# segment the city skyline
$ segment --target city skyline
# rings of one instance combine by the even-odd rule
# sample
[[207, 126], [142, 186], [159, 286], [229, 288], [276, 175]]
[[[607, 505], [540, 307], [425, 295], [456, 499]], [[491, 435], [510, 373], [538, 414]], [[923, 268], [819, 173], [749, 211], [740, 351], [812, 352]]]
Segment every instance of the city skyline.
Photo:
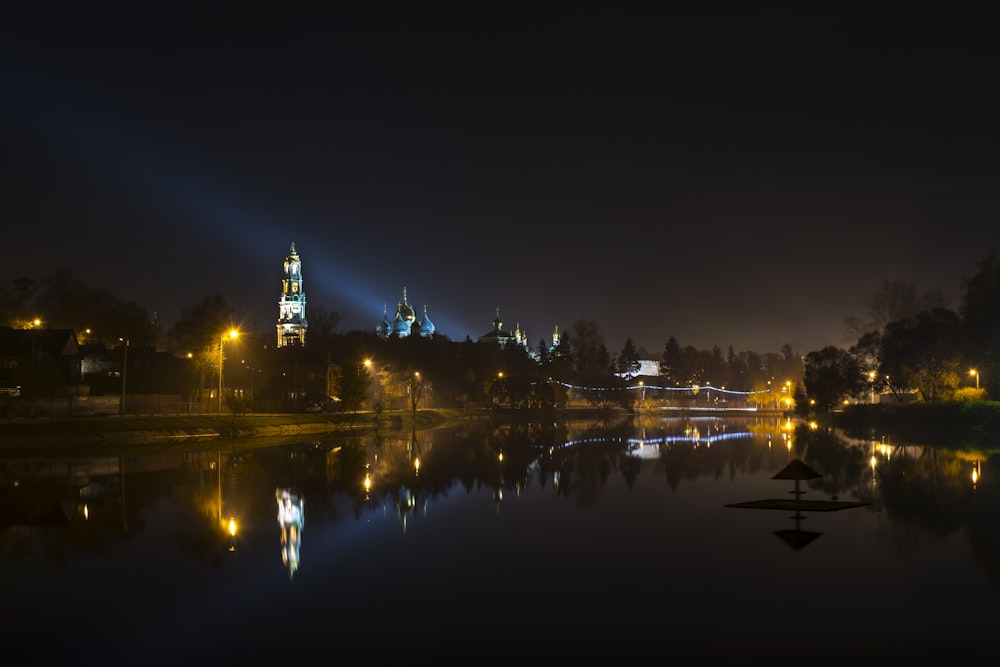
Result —
[[787, 343], [800, 355], [830, 345], [844, 346], [845, 318], [866, 316], [864, 301], [885, 282], [904, 281], [921, 291], [940, 290], [957, 310], [963, 282], [995, 245], [998, 95], [985, 83], [996, 49], [976, 16], [829, 12], [657, 10], [500, 16], [487, 23], [463, 14], [373, 17], [360, 10], [316, 8], [266, 13], [187, 4], [104, 13], [59, 2], [53, 8], [15, 8], [3, 30], [1, 70], [13, 99], [2, 115], [6, 279], [43, 276], [58, 267], [158, 314], [165, 327], [207, 295], [222, 293], [240, 316], [266, 333], [277, 319], [282, 260], [292, 242], [301, 254], [308, 308], [324, 307], [343, 316], [339, 331], [372, 330], [403, 295], [453, 341], [488, 332], [498, 307], [506, 328], [522, 327], [533, 347], [582, 318], [596, 322], [613, 352], [628, 339], [658, 355], [671, 335], [683, 346], [774, 352]]

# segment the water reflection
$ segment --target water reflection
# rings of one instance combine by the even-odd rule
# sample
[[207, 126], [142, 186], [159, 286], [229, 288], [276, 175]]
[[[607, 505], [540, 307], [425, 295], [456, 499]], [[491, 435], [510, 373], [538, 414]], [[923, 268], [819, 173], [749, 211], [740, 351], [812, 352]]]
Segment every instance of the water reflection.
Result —
[[288, 571], [289, 578], [292, 579], [299, 566], [300, 558], [301, 534], [304, 523], [304, 501], [295, 491], [285, 488], [278, 488], [275, 493], [278, 510], [278, 520], [281, 533], [282, 561]]
[[[487, 641], [495, 623], [516, 618], [541, 637], [543, 628], [568, 659], [575, 636], [600, 637], [628, 656], [670, 626], [672, 641], [723, 652], [711, 633], [735, 637], [745, 653], [770, 632], [764, 620], [788, 608], [772, 598], [771, 588], [788, 573], [812, 573], [819, 598], [801, 603], [846, 635], [844, 646], [870, 641], [837, 621], [837, 600], [867, 596], [870, 590], [895, 591], [865, 602], [900, 628], [885, 627], [884, 636], [904, 636], [921, 623], [921, 603], [959, 610], [937, 624], [975, 629], [1000, 607], [1000, 504], [990, 447], [956, 450], [897, 441], [890, 434], [848, 434], [767, 417], [643, 419], [535, 424], [464, 423], [440, 430], [354, 435], [273, 447], [230, 441], [214, 450], [137, 456], [0, 460], [0, 580], [27, 639], [43, 640], [54, 623], [64, 629], [66, 646], [112, 620], [138, 640], [159, 627], [157, 638], [180, 654], [201, 636], [196, 622], [211, 622], [247, 637], [247, 656], [265, 640], [269, 605], [292, 606], [302, 614], [303, 646], [314, 624], [318, 644], [335, 599], [359, 618], [337, 612], [336, 626], [344, 636], [374, 642], [405, 627], [365, 623], [404, 601], [425, 601], [419, 629], [451, 642]], [[776, 530], [773, 514], [726, 509], [729, 504], [773, 495], [774, 476], [795, 459], [823, 474], [800, 482], [807, 496], [866, 506], [816, 517], [794, 511], [792, 528]], [[720, 598], [737, 608], [760, 610], [731, 624], [716, 605]], [[657, 610], [624, 626], [623, 610], [652, 602]], [[70, 611], [75, 595], [88, 595], [88, 620], [81, 625]], [[310, 541], [302, 543], [305, 504], [310, 506]], [[275, 509], [280, 533], [281, 565], [275, 555]], [[129, 607], [144, 609], [143, 623], [126, 613]], [[718, 628], [696, 622], [698, 618], [720, 618]], [[108, 595], [126, 582], [135, 590]]]

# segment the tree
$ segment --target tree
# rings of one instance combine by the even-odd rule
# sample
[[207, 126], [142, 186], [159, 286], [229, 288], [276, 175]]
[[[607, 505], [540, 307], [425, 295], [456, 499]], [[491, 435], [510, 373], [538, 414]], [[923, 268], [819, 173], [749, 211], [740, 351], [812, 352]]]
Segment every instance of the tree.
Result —
[[197, 391], [200, 399], [201, 393], [210, 377], [219, 371], [220, 355], [224, 361], [225, 349], [220, 352], [220, 343], [222, 334], [232, 327], [232, 313], [226, 300], [220, 292], [203, 297], [199, 303], [190, 308], [182, 310], [181, 316], [168, 334], [168, 346], [173, 353], [179, 356], [189, 356], [198, 380]]
[[617, 359], [617, 372], [631, 378], [635, 376], [641, 367], [639, 360], [638, 352], [631, 338], [632, 337], [628, 337], [622, 350]]
[[882, 338], [880, 374], [889, 376], [893, 386], [916, 389], [924, 401], [950, 399], [959, 383], [962, 356], [961, 349], [961, 322], [956, 312], [941, 308], [919, 313], [914, 317], [889, 324]]
[[[128, 338], [132, 345], [139, 346], [155, 343], [152, 321], [146, 310], [133, 302], [125, 302], [113, 296], [107, 289], [91, 287], [78, 280], [68, 269], [60, 268], [46, 276], [34, 297], [35, 303], [47, 328], [65, 328], [79, 331], [91, 330], [90, 342], [99, 342], [109, 346], [116, 345], [121, 338]], [[31, 280], [17, 285], [19, 302], [34, 291]]]
[[340, 379], [340, 396], [342, 409], [355, 415], [363, 407], [371, 385], [371, 378], [369, 369], [362, 362], [346, 368]]
[[884, 281], [876, 292], [864, 300], [867, 308], [866, 319], [851, 317], [845, 321], [846, 328], [845, 337], [847, 341], [855, 341], [870, 331], [883, 331], [888, 324], [913, 317], [920, 311], [947, 307], [947, 299], [940, 290], [928, 290], [919, 296], [913, 283], [898, 281]]
[[[860, 395], [866, 388], [867, 382], [854, 356], [839, 348], [829, 346], [806, 355], [803, 381], [805, 392], [815, 411], [822, 414], [828, 412], [838, 405], [846, 398]], [[810, 408], [800, 399], [797, 404], [799, 412], [805, 412]]]
[[323, 353], [329, 353], [335, 345], [336, 330], [343, 318], [338, 312], [331, 310], [321, 305], [310, 308], [307, 333], [305, 339], [305, 346], [307, 350]]
[[595, 321], [586, 319], [579, 319], [572, 326], [572, 340], [574, 347], [577, 374], [591, 376], [597, 373], [609, 373], [610, 356], [605, 345], [604, 337]]
[[1000, 262], [994, 249], [979, 262], [976, 273], [964, 281], [964, 293], [960, 309], [964, 335], [964, 351], [966, 358], [981, 372], [986, 369], [987, 387], [993, 396], [1000, 395], [1000, 361], [996, 351], [1000, 349]]
[[678, 371], [681, 365], [681, 349], [677, 340], [672, 334], [666, 342], [660, 366], [660, 374], [666, 382], [672, 383], [676, 386], [678, 382]]

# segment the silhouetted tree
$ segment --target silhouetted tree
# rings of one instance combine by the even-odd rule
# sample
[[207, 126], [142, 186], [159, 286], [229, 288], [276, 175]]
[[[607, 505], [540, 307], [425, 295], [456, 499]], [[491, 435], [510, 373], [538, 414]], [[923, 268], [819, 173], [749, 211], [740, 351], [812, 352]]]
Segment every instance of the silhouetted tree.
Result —
[[632, 337], [628, 337], [621, 352], [618, 356], [617, 361], [617, 372], [632, 377], [636, 375], [641, 367], [637, 350], [631, 338]]
[[964, 340], [964, 353], [966, 358], [986, 380], [986, 386], [990, 394], [995, 397], [1000, 395], [1000, 359], [997, 354], [1000, 349], [1000, 263], [994, 248], [979, 262], [976, 273], [963, 281], [965, 290], [960, 308], [963, 326]]
[[962, 359], [961, 346], [961, 327], [958, 315], [952, 311], [940, 308], [919, 313], [914, 317], [890, 323], [882, 336], [881, 355], [881, 375], [888, 375], [892, 386], [916, 389], [924, 400], [937, 400], [950, 398], [959, 385], [959, 373]]
[[803, 381], [807, 400], [797, 400], [797, 409], [801, 414], [813, 410], [821, 414], [826, 413], [842, 402], [845, 398], [859, 395], [866, 387], [866, 380], [855, 358], [847, 352], [833, 346], [828, 346], [818, 351], [812, 352], [806, 355]]

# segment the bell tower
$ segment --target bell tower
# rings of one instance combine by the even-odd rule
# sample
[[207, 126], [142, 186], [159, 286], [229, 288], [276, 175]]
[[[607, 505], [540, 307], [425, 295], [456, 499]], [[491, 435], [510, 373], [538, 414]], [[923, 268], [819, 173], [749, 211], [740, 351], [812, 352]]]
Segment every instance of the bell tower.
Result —
[[282, 291], [279, 303], [279, 316], [277, 322], [277, 346], [282, 347], [300, 345], [304, 345], [307, 326], [306, 311], [306, 300], [303, 288], [301, 261], [293, 242], [287, 255], [284, 260], [283, 270]]

